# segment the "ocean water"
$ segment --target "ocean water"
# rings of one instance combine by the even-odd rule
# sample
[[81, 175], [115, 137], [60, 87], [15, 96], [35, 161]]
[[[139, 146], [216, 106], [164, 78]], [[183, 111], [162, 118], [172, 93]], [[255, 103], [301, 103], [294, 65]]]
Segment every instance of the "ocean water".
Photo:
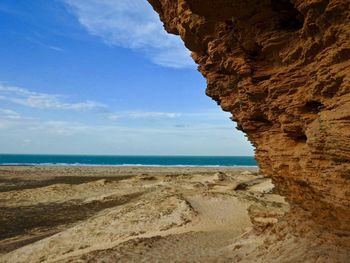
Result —
[[126, 156], [78, 155], [40, 155], [18, 154], [0, 154], [0, 165], [74, 165], [78, 166], [81, 165], [85, 166], [102, 165], [125, 166], [129, 165], [160, 166], [258, 166], [253, 156]]

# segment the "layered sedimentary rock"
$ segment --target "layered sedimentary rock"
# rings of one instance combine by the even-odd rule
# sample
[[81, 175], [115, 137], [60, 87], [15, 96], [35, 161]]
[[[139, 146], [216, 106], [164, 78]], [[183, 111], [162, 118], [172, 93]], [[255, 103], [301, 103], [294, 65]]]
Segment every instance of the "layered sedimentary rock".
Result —
[[279, 191], [286, 195], [293, 207], [307, 211], [315, 222], [332, 230], [350, 230], [350, 54], [350, 1], [345, 0], [178, 0], [149, 0], [154, 9], [158, 12], [166, 30], [171, 33], [180, 35], [188, 49], [192, 50], [192, 57], [199, 66], [199, 70], [207, 80], [206, 94], [217, 101], [224, 110], [232, 113], [232, 119], [238, 123], [238, 128], [244, 132], [256, 149], [256, 158], [263, 173], [272, 177]]

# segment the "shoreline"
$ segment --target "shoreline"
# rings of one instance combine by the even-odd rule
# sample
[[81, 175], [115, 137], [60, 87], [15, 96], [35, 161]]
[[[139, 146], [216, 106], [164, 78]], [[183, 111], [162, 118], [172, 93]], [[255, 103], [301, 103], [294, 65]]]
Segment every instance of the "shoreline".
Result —
[[253, 167], [257, 166], [257, 163], [253, 156], [135, 156], [113, 156], [73, 155], [0, 155], [0, 166], [50, 166], [91, 166], [95, 167], [100, 166], [109, 166], [113, 167], [126, 166], [139, 166], [164, 167], [162, 166], [171, 167]]
[[106, 165], [100, 164], [80, 164], [82, 163], [72, 164], [65, 163], [59, 164], [44, 163], [40, 164], [32, 163], [25, 164], [9, 163], [10, 164], [4, 163], [6, 164], [0, 164], [0, 167], [55, 167], [108, 167], [124, 167], [128, 168], [139, 167], [146, 167], [144, 168], [151, 167], [163, 167], [176, 168], [176, 167], [203, 168], [248, 168], [246, 169], [254, 168], [258, 169], [259, 167], [258, 166], [242, 165], [161, 165], [157, 164], [153, 165], [135, 164], [123, 164], [119, 165], [105, 164]]

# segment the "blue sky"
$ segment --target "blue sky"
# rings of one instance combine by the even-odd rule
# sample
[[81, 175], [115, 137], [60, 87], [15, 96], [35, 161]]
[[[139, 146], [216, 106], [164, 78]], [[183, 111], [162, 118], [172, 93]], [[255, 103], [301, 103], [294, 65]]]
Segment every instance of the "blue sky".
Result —
[[235, 130], [235, 124], [229, 120], [230, 114], [224, 112], [209, 98], [205, 96], [205, 82], [179, 38], [168, 34], [163, 30], [161, 22], [146, 0], [15, 0], [1, 0], [0, 8], [0, 153], [57, 153], [76, 154], [207, 155], [253, 155], [253, 149], [242, 133]]

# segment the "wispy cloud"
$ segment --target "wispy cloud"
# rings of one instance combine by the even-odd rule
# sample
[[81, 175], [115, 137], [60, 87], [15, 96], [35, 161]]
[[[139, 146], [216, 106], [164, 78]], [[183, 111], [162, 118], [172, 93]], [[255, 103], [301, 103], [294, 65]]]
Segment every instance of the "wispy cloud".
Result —
[[[105, 135], [118, 133], [119, 134], [123, 133], [127, 136], [131, 136], [132, 134], [147, 137], [147, 134], [172, 135], [180, 136], [185, 135], [197, 136], [200, 134], [204, 134], [208, 135], [212, 132], [225, 130], [232, 131], [232, 127], [214, 124], [208, 124], [188, 125], [185, 127], [182, 125], [144, 125], [134, 127], [127, 125], [123, 125], [114, 123], [110, 124], [106, 123], [100, 124], [90, 124], [77, 121], [61, 120], [46, 120], [33, 118], [23, 117], [11, 110], [3, 109], [0, 112], [0, 124], [6, 121], [6, 128], [12, 131], [20, 131], [24, 130], [32, 134], [47, 133], [47, 134], [64, 136], [79, 135], [88, 135], [105, 134]], [[19, 115], [19, 118], [8, 118], [8, 116], [12, 116], [14, 114]]]
[[158, 127], [157, 125], [149, 126], [140, 126], [134, 127], [122, 125], [111, 124], [99, 124], [99, 125], [66, 120], [48, 120], [32, 119], [11, 120], [3, 121], [0, 115], [0, 127], [1, 131], [0, 142], [2, 152], [16, 153], [20, 152], [25, 153], [61, 153], [92, 154], [190, 154], [196, 155], [205, 153], [221, 155], [226, 154], [247, 155], [252, 154], [251, 147], [240, 143], [244, 138], [242, 134], [235, 133], [230, 129], [223, 129], [214, 124], [204, 124], [197, 127], [195, 125], [186, 128], [170, 125]]
[[[100, 102], [95, 101], [71, 102], [67, 102], [67, 96], [56, 94], [52, 94], [33, 91], [25, 88], [4, 84], [0, 82], [0, 101], [10, 102], [10, 103], [27, 107], [44, 110], [60, 110], [83, 111], [95, 111], [102, 119], [111, 121], [128, 120], [137, 120], [142, 119], [147, 120], [184, 119], [182, 120], [200, 119], [204, 118], [207, 120], [222, 120], [222, 112], [219, 113], [210, 111], [194, 112], [177, 112], [155, 111], [137, 111], [133, 110], [125, 111], [114, 111], [110, 106]], [[8, 119], [19, 119], [20, 115], [16, 112], [10, 109], [0, 109], [0, 117]]]
[[66, 136], [70, 136], [78, 133], [83, 134], [89, 131], [92, 127], [76, 122], [60, 121], [35, 121], [37, 122], [28, 123], [27, 129], [33, 132], [38, 133], [45, 131], [53, 135]]
[[17, 112], [10, 109], [0, 109], [0, 117], [6, 119], [13, 120], [17, 120], [21, 119], [21, 115]]
[[167, 34], [164, 30], [163, 26], [158, 17], [146, 0], [119, 0], [115, 1], [111, 0], [63, 0], [72, 12], [77, 18], [81, 25], [91, 34], [102, 38], [105, 43], [112, 45], [133, 49], [141, 52], [153, 62], [158, 65], [175, 68], [182, 68], [193, 67], [194, 63], [190, 57], [190, 53], [184, 46], [179, 37]]
[[56, 46], [50, 45], [46, 45], [46, 47], [52, 50], [60, 52], [64, 52], [65, 50], [62, 48]]
[[101, 109], [106, 107], [106, 105], [96, 102], [92, 101], [88, 101], [75, 103], [70, 103], [63, 101], [63, 97], [61, 95], [53, 94], [42, 93], [31, 91], [27, 89], [14, 86], [8, 86], [0, 83], [0, 100], [5, 101], [11, 102], [16, 104], [33, 108], [42, 109], [67, 110], [72, 110], [79, 111], [88, 110]]
[[26, 39], [31, 42], [41, 46], [45, 48], [46, 48], [59, 52], [63, 52], [66, 51], [62, 48], [54, 45], [48, 44], [38, 40], [38, 39], [31, 38], [27, 37]]
[[181, 116], [181, 114], [180, 113], [166, 112], [125, 112], [123, 113], [115, 113], [109, 114], [107, 115], [107, 119], [111, 120], [128, 119], [171, 119], [176, 118]]

